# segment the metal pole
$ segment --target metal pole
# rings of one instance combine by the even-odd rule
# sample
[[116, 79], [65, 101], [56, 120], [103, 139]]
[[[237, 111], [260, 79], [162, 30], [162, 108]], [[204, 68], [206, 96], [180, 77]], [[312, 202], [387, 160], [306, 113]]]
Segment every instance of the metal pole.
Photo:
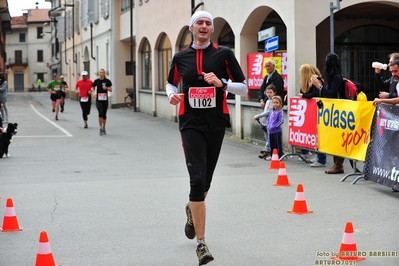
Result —
[[340, 10], [340, 1], [343, 1], [341, 0], [336, 0], [337, 4], [335, 7], [331, 1], [330, 4], [330, 52], [333, 53], [334, 53], [334, 17], [334, 11], [335, 9]]
[[67, 31], [66, 22], [67, 24], [66, 16], [66, 12], [64, 12], [64, 40], [65, 48], [64, 46], [65, 52], [65, 64], [68, 65], [67, 58], [67, 46], [66, 41], [67, 43], [66, 29]]
[[130, 0], [130, 58], [132, 66], [133, 84], [133, 99], [134, 107], [133, 105], [134, 112], [137, 112], [136, 95], [136, 65], [133, 57], [134, 49], [134, 44], [133, 25], [133, 0]]

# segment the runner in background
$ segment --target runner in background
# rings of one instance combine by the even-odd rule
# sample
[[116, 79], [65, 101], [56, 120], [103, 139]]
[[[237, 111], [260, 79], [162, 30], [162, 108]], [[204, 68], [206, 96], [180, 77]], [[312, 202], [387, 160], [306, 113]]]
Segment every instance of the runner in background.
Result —
[[76, 84], [76, 91], [79, 95], [79, 100], [82, 111], [82, 115], [84, 123], [84, 128], [88, 128], [88, 115], [90, 114], [91, 104], [91, 98], [93, 90], [92, 89], [93, 82], [88, 78], [88, 71], [84, 71], [80, 74], [82, 75], [82, 79], [78, 80]]
[[99, 133], [99, 135], [105, 135], [106, 133], [106, 129], [105, 129], [107, 117], [108, 101], [108, 92], [112, 92], [112, 82], [108, 79], [106, 78], [104, 69], [100, 69], [99, 74], [99, 78], [94, 81], [92, 85], [95, 91], [96, 102], [96, 106], [98, 111], [98, 120], [100, 128]]

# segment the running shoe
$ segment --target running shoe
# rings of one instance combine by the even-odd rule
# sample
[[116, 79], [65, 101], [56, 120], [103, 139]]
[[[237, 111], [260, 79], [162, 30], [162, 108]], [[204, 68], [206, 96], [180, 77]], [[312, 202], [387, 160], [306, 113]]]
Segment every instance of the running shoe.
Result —
[[204, 265], [214, 260], [214, 259], [210, 252], [206, 244], [202, 243], [199, 243], [197, 246], [197, 247], [196, 251], [199, 262], [199, 265]]
[[57, 120], [59, 120], [57, 115], [56, 117], [55, 115], [55, 120], [59, 121]]
[[103, 135], [106, 135], [106, 131], [104, 126], [103, 131]]
[[88, 128], [88, 124], [86, 123], [85, 122], [84, 128]]
[[99, 135], [103, 135], [104, 133], [103, 132], [103, 128], [100, 128], [99, 133]]
[[196, 235], [191, 212], [190, 205], [191, 204], [187, 203], [185, 208], [186, 212], [187, 220], [185, 227], [185, 233], [186, 237], [190, 239], [194, 239]]
[[325, 164], [320, 163], [316, 161], [316, 162], [310, 164], [310, 167], [325, 167]]

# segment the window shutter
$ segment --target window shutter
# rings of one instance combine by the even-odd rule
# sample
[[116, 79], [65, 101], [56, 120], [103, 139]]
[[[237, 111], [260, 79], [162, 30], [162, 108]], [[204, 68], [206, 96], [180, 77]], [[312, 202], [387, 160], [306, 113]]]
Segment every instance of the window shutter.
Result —
[[80, 15], [79, 17], [80, 11], [80, 3], [79, 1], [75, 1], [75, 23], [74, 21], [75, 29], [75, 33], [80, 34]]
[[99, 21], [99, 4], [98, 0], [97, 0], [95, 1], [94, 2], [94, 22], [96, 25]]
[[109, 0], [102, 0], [105, 2], [104, 5], [104, 19], [107, 19], [109, 16]]
[[82, 12], [81, 14], [82, 28], [87, 29], [88, 23], [89, 23], [88, 10], [88, 4], [87, 0], [82, 0], [81, 3], [81, 8]]
[[59, 42], [62, 43], [64, 42], [65, 36], [65, 19], [64, 17], [60, 17], [57, 21], [57, 37]]
[[73, 26], [72, 19], [72, 11], [67, 11], [67, 37], [70, 38], [72, 37], [72, 24]]

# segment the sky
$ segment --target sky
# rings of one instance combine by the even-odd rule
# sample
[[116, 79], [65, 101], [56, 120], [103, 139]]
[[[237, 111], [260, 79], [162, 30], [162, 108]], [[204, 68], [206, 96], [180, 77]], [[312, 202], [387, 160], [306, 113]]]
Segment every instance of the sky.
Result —
[[25, 9], [32, 9], [36, 7], [35, 4], [37, 1], [39, 4], [39, 8], [48, 9], [52, 8], [51, 7], [51, 2], [46, 2], [43, 0], [7, 0], [8, 4], [9, 12], [11, 17], [20, 16], [22, 16], [22, 10]]

